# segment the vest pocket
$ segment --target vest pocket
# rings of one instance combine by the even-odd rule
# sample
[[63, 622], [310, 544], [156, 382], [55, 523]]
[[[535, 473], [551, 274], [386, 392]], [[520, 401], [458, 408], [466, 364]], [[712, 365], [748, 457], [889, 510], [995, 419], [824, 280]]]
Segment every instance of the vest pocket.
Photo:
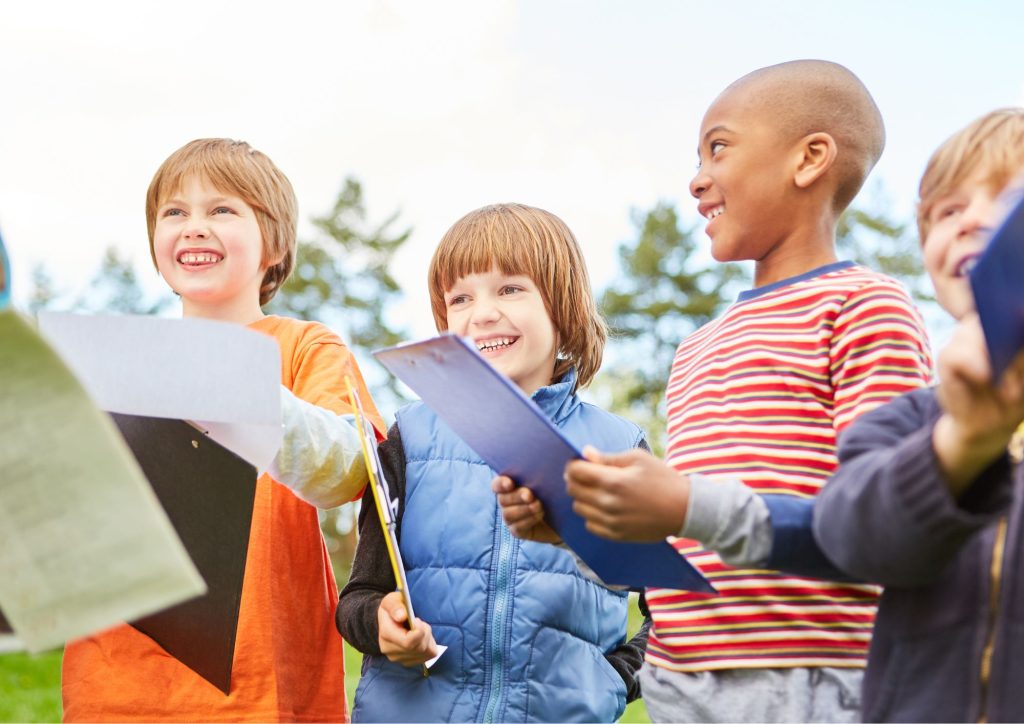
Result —
[[365, 656], [362, 675], [356, 691], [351, 715], [353, 722], [398, 721], [440, 722], [445, 721], [464, 721], [473, 717], [472, 703], [466, 690], [463, 639], [459, 627], [440, 625], [431, 625], [435, 640], [448, 648], [430, 670], [430, 676], [424, 676], [421, 666], [407, 667], [390, 661], [384, 656]]
[[538, 632], [531, 650], [527, 673], [527, 694], [526, 721], [616, 721], [624, 710], [627, 691], [621, 676], [606, 660], [603, 653], [597, 646], [558, 629], [544, 627]]

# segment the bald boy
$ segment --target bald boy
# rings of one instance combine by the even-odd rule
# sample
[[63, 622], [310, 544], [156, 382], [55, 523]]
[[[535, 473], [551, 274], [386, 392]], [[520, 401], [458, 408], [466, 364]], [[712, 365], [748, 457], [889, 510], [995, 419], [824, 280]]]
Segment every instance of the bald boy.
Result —
[[[884, 147], [884, 126], [877, 107], [858, 77], [837, 63], [801, 60], [759, 69], [730, 84], [713, 102], [703, 118], [698, 144], [699, 169], [691, 184], [716, 261], [755, 261], [755, 284], [719, 317], [690, 335], [678, 346], [667, 387], [668, 442], [666, 463], [644, 454], [603, 455], [596, 451], [567, 467], [567, 487], [592, 531], [617, 540], [651, 541], [684, 533], [689, 481], [748, 486], [760, 493], [814, 497], [836, 466], [836, 437], [854, 418], [893, 397], [928, 383], [931, 364], [923, 324], [904, 289], [895, 280], [835, 256], [837, 219], [858, 192]], [[732, 569], [693, 540], [677, 539], [674, 545], [705, 573], [719, 591], [719, 597], [652, 588], [645, 595], [654, 621], [641, 678], [643, 694], [653, 721], [856, 721], [859, 717], [859, 691], [877, 598], [875, 587], [790, 577], [767, 571]], [[539, 506], [520, 489], [503, 501], [505, 517], [513, 531], [526, 534], [536, 525]], [[701, 511], [690, 501], [690, 518]]]

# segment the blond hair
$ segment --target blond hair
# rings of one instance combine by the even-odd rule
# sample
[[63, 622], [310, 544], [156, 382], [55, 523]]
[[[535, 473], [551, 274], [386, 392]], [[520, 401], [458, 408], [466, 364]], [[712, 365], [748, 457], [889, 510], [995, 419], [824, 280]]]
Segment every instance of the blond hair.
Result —
[[260, 289], [260, 306], [267, 304], [290, 275], [295, 261], [297, 228], [297, 203], [291, 183], [266, 155], [254, 149], [246, 142], [223, 138], [196, 139], [172, 153], [157, 170], [148, 189], [146, 199], [146, 216], [151, 255], [155, 266], [154, 234], [158, 209], [189, 180], [204, 181], [221, 192], [238, 196], [253, 208], [263, 244], [262, 263], [268, 265]]
[[931, 156], [920, 182], [917, 218], [920, 239], [923, 244], [930, 230], [929, 216], [936, 202], [953, 191], [965, 181], [976, 174], [982, 174], [981, 182], [986, 184], [994, 191], [998, 191], [1024, 169], [1024, 108], [1012, 107], [992, 111], [975, 120], [946, 140]]
[[538, 287], [548, 314], [558, 334], [559, 350], [552, 379], [558, 379], [574, 365], [577, 370], [577, 387], [589, 385], [600, 366], [608, 331], [594, 300], [584, 259], [578, 242], [572, 232], [560, 218], [544, 210], [520, 204], [509, 203], [487, 206], [466, 214], [445, 233], [429, 263], [428, 284], [435, 325], [440, 332], [448, 329], [444, 295], [461, 278], [471, 274], [490, 272], [494, 267], [505, 275], [527, 275]]

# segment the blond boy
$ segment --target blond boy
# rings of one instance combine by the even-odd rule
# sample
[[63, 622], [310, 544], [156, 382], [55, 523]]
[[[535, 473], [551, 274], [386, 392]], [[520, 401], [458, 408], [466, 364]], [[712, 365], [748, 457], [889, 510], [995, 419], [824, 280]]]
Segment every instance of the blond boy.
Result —
[[[370, 399], [353, 357], [335, 334], [321, 324], [264, 315], [261, 307], [273, 297], [293, 269], [296, 241], [296, 203], [290, 182], [268, 158], [245, 143], [226, 139], [200, 139], [183, 146], [165, 161], [152, 180], [146, 202], [150, 249], [163, 280], [181, 297], [184, 315], [245, 325], [278, 341], [282, 357], [281, 387], [285, 440], [269, 471], [258, 479], [236, 636], [230, 693], [226, 695], [165, 651], [153, 640], [126, 624], [68, 645], [65, 651], [62, 688], [66, 721], [342, 721], [347, 717], [342, 642], [332, 622], [337, 590], [319, 525], [317, 507], [332, 507], [359, 496], [367, 480], [353, 426], [342, 415], [350, 411], [344, 384], [346, 374], [355, 381], [364, 401]], [[382, 421], [371, 407], [372, 422], [382, 432]]]

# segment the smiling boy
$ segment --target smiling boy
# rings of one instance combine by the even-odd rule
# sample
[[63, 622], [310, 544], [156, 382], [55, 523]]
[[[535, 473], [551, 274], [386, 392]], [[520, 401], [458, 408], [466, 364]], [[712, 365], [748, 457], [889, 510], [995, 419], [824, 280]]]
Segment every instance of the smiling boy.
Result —
[[[699, 135], [699, 169], [691, 184], [717, 261], [755, 261], [755, 286], [715, 320], [690, 335], [677, 349], [667, 388], [668, 466], [637, 451], [571, 463], [567, 469], [568, 489], [592, 531], [615, 539], [654, 540], [683, 531], [687, 490], [678, 483], [679, 473], [718, 482], [738, 480], [760, 492], [805, 498], [815, 496], [836, 465], [836, 437], [858, 415], [930, 379], [930, 359], [922, 322], [903, 288], [893, 280], [852, 263], [838, 261], [834, 247], [837, 219], [856, 194], [885, 145], [883, 121], [869, 93], [852, 72], [832, 62], [805, 60], [763, 68], [741, 78], [723, 91], [706, 112]], [[694, 541], [679, 539], [675, 545], [701, 568], [721, 593], [716, 599], [681, 591], [648, 590], [647, 599], [654, 621], [641, 680], [648, 711], [656, 721], [852, 721], [858, 718], [860, 681], [878, 594], [873, 587], [815, 581], [756, 570], [733, 569]]]
[[337, 336], [321, 324], [265, 315], [262, 310], [288, 277], [295, 259], [297, 208], [290, 182], [268, 157], [243, 142], [226, 139], [198, 139], [177, 150], [158, 169], [147, 192], [146, 211], [152, 258], [163, 279], [182, 299], [183, 315], [240, 324], [273, 337], [281, 350], [281, 396], [284, 440], [268, 471], [258, 479], [236, 633], [230, 693], [224, 694], [135, 628], [125, 624], [66, 646], [61, 683], [66, 721], [343, 721], [347, 718], [342, 641], [332, 622], [337, 590], [316, 509], [336, 506], [360, 496], [367, 479], [356, 432], [344, 415], [350, 411], [344, 379], [351, 376], [378, 432], [384, 430], [352, 355]]

